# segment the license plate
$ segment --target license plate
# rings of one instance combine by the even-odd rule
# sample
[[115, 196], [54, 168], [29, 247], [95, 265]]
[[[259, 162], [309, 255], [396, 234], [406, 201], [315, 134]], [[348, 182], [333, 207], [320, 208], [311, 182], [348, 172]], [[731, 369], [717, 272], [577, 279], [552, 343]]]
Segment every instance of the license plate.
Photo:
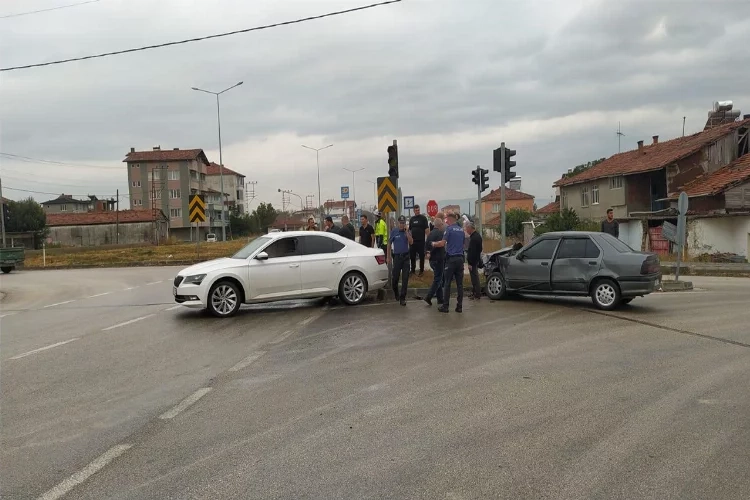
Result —
[[173, 287], [173, 296], [176, 296], [177, 294], [177, 288], [175, 287]]

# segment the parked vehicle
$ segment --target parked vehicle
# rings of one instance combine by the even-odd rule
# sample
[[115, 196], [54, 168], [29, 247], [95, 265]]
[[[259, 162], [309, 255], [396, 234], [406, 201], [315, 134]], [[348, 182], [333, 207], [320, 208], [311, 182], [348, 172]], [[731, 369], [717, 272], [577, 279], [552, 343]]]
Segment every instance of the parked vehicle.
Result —
[[9, 273], [13, 270], [22, 265], [25, 259], [25, 252], [24, 247], [10, 247], [6, 248], [0, 248], [0, 271], [5, 274]]
[[209, 242], [216, 242], [217, 240], [216, 234], [212, 233], [208, 233], [206, 236], [206, 241]]
[[487, 295], [492, 299], [501, 299], [511, 294], [590, 296], [595, 306], [604, 310], [610, 310], [632, 301], [635, 297], [647, 295], [657, 289], [661, 280], [660, 262], [657, 255], [635, 251], [617, 238], [604, 233], [571, 231], [548, 233], [540, 236], [522, 248], [514, 247], [503, 249], [485, 256], [484, 267], [487, 284]]
[[205, 308], [216, 317], [228, 317], [236, 314], [242, 304], [259, 303], [286, 300], [336, 296], [347, 305], [357, 305], [365, 299], [367, 292], [384, 288], [388, 279], [388, 270], [383, 250], [370, 248], [332, 233], [295, 231], [291, 232], [273, 232], [255, 239], [230, 258], [218, 259], [191, 266], [179, 272], [174, 281], [173, 294], [177, 303], [193, 308]]

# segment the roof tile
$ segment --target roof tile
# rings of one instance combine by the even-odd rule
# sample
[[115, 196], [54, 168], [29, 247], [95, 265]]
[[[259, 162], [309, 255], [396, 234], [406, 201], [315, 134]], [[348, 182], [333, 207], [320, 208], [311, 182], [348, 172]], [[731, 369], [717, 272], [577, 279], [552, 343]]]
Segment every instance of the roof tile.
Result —
[[[506, 200], [520, 200], [529, 199], [533, 200], [534, 196], [520, 191], [509, 188], [506, 188], [505, 192]], [[482, 201], [501, 201], [501, 192], [500, 188], [493, 190], [482, 198]]]
[[142, 151], [138, 151], [127, 153], [126, 157], [122, 162], [153, 161], [180, 161], [201, 159], [208, 165], [207, 157], [202, 149], [158, 149], [160, 150]]
[[559, 201], [554, 201], [537, 210], [534, 214], [543, 215], [547, 215], [560, 212], [560, 206]]
[[[206, 175], [220, 175], [220, 165], [214, 162], [210, 162], [206, 169]], [[245, 175], [234, 171], [224, 166], [223, 169], [223, 173], [229, 175], [234, 175], [238, 176], [245, 177]]]
[[[703, 175], [682, 186], [681, 190], [687, 193], [688, 197], [711, 196], [719, 194], [733, 187], [746, 181], [750, 181], [750, 154], [746, 154], [728, 165], [708, 174]], [[677, 197], [680, 193], [672, 193], [670, 197]]]

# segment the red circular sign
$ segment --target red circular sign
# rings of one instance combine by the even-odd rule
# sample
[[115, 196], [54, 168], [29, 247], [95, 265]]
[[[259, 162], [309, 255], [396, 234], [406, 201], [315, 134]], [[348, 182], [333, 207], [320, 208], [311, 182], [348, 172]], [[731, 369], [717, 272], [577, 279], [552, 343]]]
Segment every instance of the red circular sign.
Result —
[[438, 205], [436, 201], [434, 200], [429, 200], [426, 207], [428, 215], [431, 217], [435, 217], [437, 215], [438, 211]]

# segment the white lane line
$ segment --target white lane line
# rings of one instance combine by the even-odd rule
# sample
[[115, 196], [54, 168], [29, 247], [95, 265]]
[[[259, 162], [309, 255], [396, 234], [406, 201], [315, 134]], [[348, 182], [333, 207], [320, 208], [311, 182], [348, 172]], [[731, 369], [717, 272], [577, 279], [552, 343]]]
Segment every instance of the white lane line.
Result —
[[113, 447], [98, 457], [83, 469], [77, 472], [40, 496], [38, 500], [56, 500], [64, 496], [74, 488], [84, 482], [89, 478], [133, 446], [129, 444], [121, 444]]
[[20, 354], [10, 358], [12, 360], [20, 359], [30, 355], [60, 346], [70, 343], [74, 341], [79, 340], [79, 338], [75, 338], [60, 342], [43, 347], [30, 351]]
[[70, 300], [57, 303], [47, 305], [42, 308], [47, 308], [57, 306], [66, 304], [71, 303], [75, 301], [75, 299]]
[[113, 292], [103, 292], [105, 293], [94, 294], [96, 295], [91, 295], [86, 297], [88, 300], [88, 298], [92, 298], [104, 296], [111, 294]]
[[253, 353], [248, 356], [229, 369], [230, 372], [235, 372], [241, 370], [245, 368], [261, 357], [267, 353], [264, 351], [259, 351], [254, 353]]
[[164, 311], [170, 311], [178, 309], [184, 307], [181, 304], [177, 304], [179, 305], [174, 306], [164, 309]]
[[121, 323], [102, 329], [102, 331], [108, 331], [114, 329], [134, 323], [148, 318], [154, 316], [154, 314], [151, 314], [140, 317]]
[[280, 335], [280, 336], [273, 340], [268, 343], [270, 344], [277, 344], [285, 340], [295, 332], [295, 330], [288, 330], [284, 332]]
[[160, 280], [162, 281], [158, 281], [147, 283], [146, 286], [148, 286], [161, 283], [165, 280]]
[[201, 388], [183, 400], [177, 405], [170, 410], [166, 412], [159, 416], [160, 419], [171, 419], [175, 417], [195, 403], [209, 392], [211, 391], [211, 388]]
[[123, 291], [127, 291], [136, 289], [137, 287], [138, 289], [138, 286], [134, 286], [132, 287], [128, 287], [123, 289]]
[[12, 315], [16, 314], [18, 312], [12, 312], [8, 313], [0, 314], [0, 318], [1, 318]]

